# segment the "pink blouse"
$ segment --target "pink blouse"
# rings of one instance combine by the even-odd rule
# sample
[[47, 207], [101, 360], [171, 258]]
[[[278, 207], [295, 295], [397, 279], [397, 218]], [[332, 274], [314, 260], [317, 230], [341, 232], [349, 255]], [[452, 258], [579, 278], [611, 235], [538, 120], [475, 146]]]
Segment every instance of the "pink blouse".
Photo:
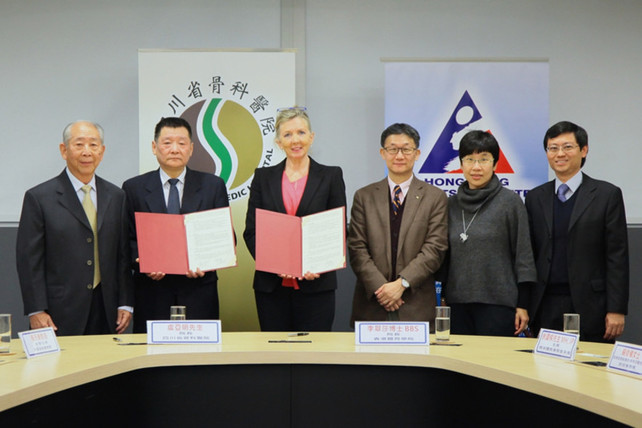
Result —
[[[295, 215], [299, 206], [307, 182], [308, 174], [293, 182], [290, 182], [285, 171], [284, 170], [282, 177], [282, 196], [287, 215]], [[284, 278], [282, 282], [282, 286], [287, 287], [292, 287], [298, 290], [299, 288], [297, 280], [294, 278]]]

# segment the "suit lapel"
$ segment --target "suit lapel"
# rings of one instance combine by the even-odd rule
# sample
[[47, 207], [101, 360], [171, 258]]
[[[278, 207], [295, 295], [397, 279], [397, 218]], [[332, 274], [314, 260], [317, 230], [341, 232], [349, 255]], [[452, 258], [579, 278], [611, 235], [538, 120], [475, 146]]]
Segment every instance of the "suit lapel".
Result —
[[397, 253], [400, 254], [402, 247], [411, 224], [416, 215], [422, 199], [424, 191], [423, 190], [423, 185], [421, 181], [415, 178], [414, 177], [408, 190], [408, 194], [404, 197], [404, 205], [402, 221], [400, 228], [399, 239], [397, 247], [398, 249]]
[[[391, 270], [391, 242], [390, 237], [391, 233], [390, 228], [390, 190], [388, 184], [387, 178], [377, 183], [374, 191], [372, 204], [366, 205], [366, 209], [371, 209], [375, 211], [380, 224], [380, 232], [386, 254], [385, 260], [388, 267], [387, 272], [388, 275]], [[373, 242], [377, 242], [376, 238]]]
[[162, 187], [159, 170], [155, 171], [157, 172], [148, 175], [147, 183], [145, 183], [145, 190], [147, 193], [144, 197], [145, 201], [150, 212], [163, 213], [167, 213], [167, 209]]
[[285, 166], [285, 159], [275, 168], [271, 168], [265, 171], [269, 174], [267, 182], [269, 183], [269, 195], [272, 199], [273, 205], [276, 209], [277, 212], [286, 213], [286, 210], [283, 202], [282, 185], [282, 179], [283, 173]]
[[73, 187], [65, 170], [58, 177], [57, 190], [59, 203], [64, 207], [80, 222], [90, 230], [92, 229], [77, 194]]
[[301, 216], [310, 212], [309, 207], [317, 193], [317, 190], [321, 183], [322, 179], [319, 169], [320, 169], [319, 164], [310, 158], [310, 165], [305, 188], [301, 200], [297, 209], [296, 215]]
[[554, 189], [554, 185], [555, 181], [553, 180], [547, 184], [538, 201], [542, 208], [542, 212], [546, 225], [548, 229], [548, 233], [551, 234], [553, 229], [553, 206], [555, 195]]
[[201, 191], [202, 185], [198, 175], [191, 170], [187, 168], [185, 179], [185, 183], [183, 191], [183, 196], [181, 206], [181, 213], [190, 213], [198, 211], [201, 205], [202, 199], [202, 195]]
[[108, 191], [104, 181], [100, 177], [96, 176], [97, 205], [97, 229], [100, 230], [110, 203], [111, 203], [113, 197], [112, 193]]
[[592, 202], [594, 200], [596, 187], [594, 182], [588, 176], [584, 175], [582, 183], [578, 188], [578, 192], [570, 219], [568, 231], [570, 231], [579, 218]]

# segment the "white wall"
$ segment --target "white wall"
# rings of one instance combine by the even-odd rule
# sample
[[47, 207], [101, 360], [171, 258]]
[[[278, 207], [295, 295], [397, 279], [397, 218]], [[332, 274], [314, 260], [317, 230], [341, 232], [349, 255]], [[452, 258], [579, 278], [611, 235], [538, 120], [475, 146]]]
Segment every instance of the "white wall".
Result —
[[[232, 1], [187, 0], [179, 2], [163, 0], [27, 0], [3, 0], [0, 4], [0, 100], [2, 132], [3, 181], [11, 176], [11, 182], [0, 186], [0, 222], [14, 222], [18, 220], [25, 190], [59, 173], [65, 167], [58, 148], [65, 124], [77, 119], [97, 120], [104, 127], [106, 152], [97, 174], [118, 185], [128, 178], [138, 174], [138, 75], [137, 52], [138, 48], [280, 48], [280, 0], [238, 0]], [[150, 143], [154, 132], [149, 129]]]
[[[484, 0], [282, 0], [299, 8], [305, 3], [305, 28], [306, 100], [317, 136], [313, 154], [319, 161], [343, 166], [350, 201], [355, 190], [385, 174], [376, 148], [384, 123], [382, 58], [548, 58], [550, 62], [550, 121], [573, 120], [589, 131], [590, 151], [585, 172], [623, 187], [630, 223], [642, 223], [642, 180], [635, 178], [642, 156], [642, 149], [637, 137], [642, 93], [642, 2], [638, 0]], [[137, 48], [280, 48], [281, 0], [186, 0], [178, 3], [165, 0], [67, 0], [5, 0], [0, 3], [0, 88], [6, 177], [12, 177], [10, 185], [0, 186], [0, 221], [17, 222], [24, 190], [58, 173], [64, 167], [57, 150], [63, 125], [80, 117], [101, 122], [106, 130], [107, 153], [98, 173], [117, 184], [137, 173]]]
[[[307, 0], [307, 99], [316, 129], [314, 154], [319, 160], [343, 166], [350, 201], [356, 189], [385, 175], [382, 162], [378, 155], [379, 136], [384, 127], [383, 70], [382, 58], [548, 58], [550, 62], [550, 121], [571, 120], [585, 127], [589, 134], [590, 153], [584, 170], [588, 174], [614, 183], [623, 188], [629, 223], [642, 223], [642, 182], [635, 173], [642, 165], [642, 146], [639, 140], [642, 88], [642, 2], [638, 0], [540, 0], [536, 1], [422, 0], [389, 1], [385, 0]], [[547, 130], [543, 129], [537, 139], [541, 139]]]

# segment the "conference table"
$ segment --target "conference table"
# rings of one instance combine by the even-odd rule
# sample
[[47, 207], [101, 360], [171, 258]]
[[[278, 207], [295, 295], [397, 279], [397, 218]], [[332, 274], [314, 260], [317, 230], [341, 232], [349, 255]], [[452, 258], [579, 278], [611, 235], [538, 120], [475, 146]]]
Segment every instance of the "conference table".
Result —
[[259, 426], [263, 427], [368, 426], [425, 426], [439, 423], [448, 426], [562, 425], [613, 426], [621, 425], [642, 426], [642, 379], [610, 371], [600, 365], [608, 361], [613, 345], [581, 342], [574, 362], [532, 354], [536, 339], [471, 336], [452, 336], [448, 345], [412, 346], [395, 345], [355, 346], [354, 333], [313, 333], [295, 338], [279, 332], [224, 332], [218, 345], [146, 345], [146, 335], [120, 335], [117, 342], [112, 335], [58, 337], [62, 352], [26, 359], [19, 340], [11, 341], [13, 355], [0, 355], [0, 426], [48, 425], [135, 426]]

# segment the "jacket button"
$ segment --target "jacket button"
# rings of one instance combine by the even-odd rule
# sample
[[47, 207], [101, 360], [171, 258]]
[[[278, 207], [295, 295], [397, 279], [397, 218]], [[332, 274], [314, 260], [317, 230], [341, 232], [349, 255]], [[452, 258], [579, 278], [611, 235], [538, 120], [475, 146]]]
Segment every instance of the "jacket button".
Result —
[[92, 260], [87, 260], [87, 265], [90, 266], [92, 265]]
[[90, 237], [88, 238], [87, 239], [87, 243], [91, 243], [93, 239]]
[[87, 287], [88, 290], [92, 290], [93, 288], [93, 284], [88, 284]]

